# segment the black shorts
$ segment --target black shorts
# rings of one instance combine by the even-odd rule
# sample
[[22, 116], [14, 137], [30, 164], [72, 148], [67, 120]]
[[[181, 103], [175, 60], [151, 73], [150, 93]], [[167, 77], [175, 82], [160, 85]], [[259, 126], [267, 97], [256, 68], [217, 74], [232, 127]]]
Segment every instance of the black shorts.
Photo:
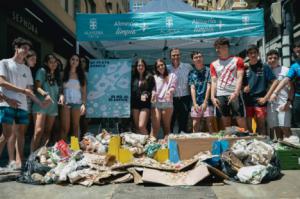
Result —
[[142, 101], [138, 99], [133, 99], [135, 100], [132, 100], [131, 104], [131, 108], [134, 109], [139, 109], [137, 110], [145, 109], [149, 109], [151, 108], [151, 104], [150, 100], [144, 101]]
[[220, 109], [218, 110], [221, 116], [226, 117], [245, 117], [245, 106], [242, 98], [240, 94], [239, 96], [236, 100], [232, 102], [228, 105], [228, 100], [229, 96], [217, 96], [218, 101], [219, 99], [220, 105]]

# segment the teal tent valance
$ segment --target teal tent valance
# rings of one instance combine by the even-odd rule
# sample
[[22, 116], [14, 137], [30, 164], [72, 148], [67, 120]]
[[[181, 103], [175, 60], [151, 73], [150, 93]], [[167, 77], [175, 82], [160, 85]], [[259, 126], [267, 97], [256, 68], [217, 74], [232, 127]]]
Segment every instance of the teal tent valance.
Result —
[[128, 40], [155, 40], [191, 38], [215, 38], [223, 36], [224, 37], [247, 37], [251, 36], [262, 37], [264, 34], [264, 28], [263, 9], [254, 9], [250, 10], [211, 11], [168, 12], [137, 13], [121, 14], [77, 14], [76, 19], [77, 23], [76, 25], [77, 41], [105, 41]]

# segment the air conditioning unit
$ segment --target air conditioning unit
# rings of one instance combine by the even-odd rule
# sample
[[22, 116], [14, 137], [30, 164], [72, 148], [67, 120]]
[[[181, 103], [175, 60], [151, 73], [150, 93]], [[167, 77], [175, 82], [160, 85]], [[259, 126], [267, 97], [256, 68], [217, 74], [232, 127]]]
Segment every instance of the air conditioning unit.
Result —
[[279, 27], [282, 23], [282, 7], [281, 2], [276, 2], [271, 4], [271, 14], [270, 18], [274, 26]]

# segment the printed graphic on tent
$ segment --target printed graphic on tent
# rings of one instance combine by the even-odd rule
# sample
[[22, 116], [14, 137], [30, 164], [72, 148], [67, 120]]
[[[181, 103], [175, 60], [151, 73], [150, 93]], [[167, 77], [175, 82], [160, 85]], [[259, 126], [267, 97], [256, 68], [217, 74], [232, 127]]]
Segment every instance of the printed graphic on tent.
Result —
[[201, 11], [179, 12], [132, 13], [126, 14], [77, 14], [77, 40], [82, 41], [91, 41], [100, 40], [104, 41], [115, 40], [142, 40], [165, 39], [196, 38], [214, 38], [222, 36], [229, 37], [263, 36], [264, 32], [263, 9], [252, 9], [254, 10], [224, 11]]
[[95, 59], [90, 61], [90, 67], [88, 75], [88, 82], [87, 105], [87, 117], [92, 118], [130, 118], [130, 94], [131, 72], [131, 59]]

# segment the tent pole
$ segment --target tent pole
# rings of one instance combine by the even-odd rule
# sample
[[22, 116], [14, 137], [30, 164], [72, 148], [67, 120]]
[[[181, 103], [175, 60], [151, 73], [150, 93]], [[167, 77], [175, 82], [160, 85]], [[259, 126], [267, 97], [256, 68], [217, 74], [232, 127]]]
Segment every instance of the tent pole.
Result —
[[76, 54], [79, 54], [79, 43], [80, 42], [76, 41]]
[[264, 37], [262, 39], [262, 57], [263, 57], [262, 61], [265, 62], [266, 62], [266, 45], [265, 34]]

